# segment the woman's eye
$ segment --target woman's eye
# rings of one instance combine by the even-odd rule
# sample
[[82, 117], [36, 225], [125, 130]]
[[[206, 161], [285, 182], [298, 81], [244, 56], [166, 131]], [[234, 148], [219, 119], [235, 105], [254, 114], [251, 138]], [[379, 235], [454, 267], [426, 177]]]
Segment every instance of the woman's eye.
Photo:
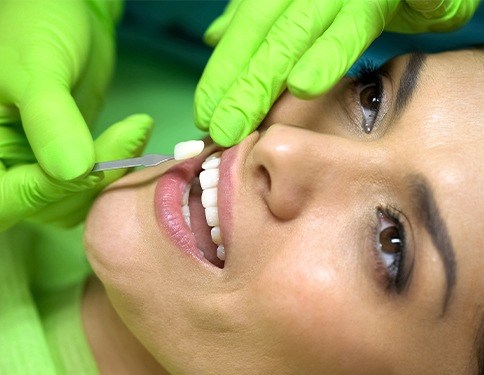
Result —
[[384, 92], [383, 77], [386, 73], [371, 62], [363, 62], [356, 69], [352, 84], [354, 100], [356, 104], [356, 109], [361, 113], [362, 123], [361, 125], [364, 132], [368, 134], [372, 132], [378, 117], [383, 100]]
[[364, 130], [368, 135], [372, 131], [379, 112], [380, 106], [382, 99], [382, 89], [381, 78], [379, 82], [373, 82], [364, 84], [362, 83], [358, 84], [356, 92], [361, 107], [363, 119], [363, 123], [362, 125]]
[[388, 286], [394, 289], [398, 292], [402, 290], [405, 283], [405, 278], [402, 277], [404, 265], [406, 249], [405, 244], [405, 235], [403, 227], [397, 218], [391, 216], [382, 210], [378, 210], [377, 213], [378, 222], [376, 234], [376, 248], [386, 272], [388, 281]]

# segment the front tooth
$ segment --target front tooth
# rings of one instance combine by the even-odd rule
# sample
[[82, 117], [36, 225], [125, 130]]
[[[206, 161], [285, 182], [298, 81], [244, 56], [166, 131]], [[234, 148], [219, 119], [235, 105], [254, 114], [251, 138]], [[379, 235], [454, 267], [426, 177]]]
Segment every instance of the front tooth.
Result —
[[206, 170], [218, 168], [220, 164], [221, 160], [220, 157], [215, 157], [213, 158], [207, 158], [202, 165], [202, 169]]
[[217, 249], [217, 256], [220, 260], [225, 261], [225, 251], [224, 247], [225, 246], [219, 245]]
[[213, 153], [206, 158], [205, 161], [209, 161], [215, 158], [220, 158], [222, 154], [222, 151], [218, 151], [214, 153]]
[[215, 244], [220, 245], [221, 243], [220, 227], [216, 226], [211, 229], [211, 236], [212, 240]]
[[217, 198], [217, 188], [209, 188], [211, 189], [206, 189], [202, 191], [201, 201], [204, 208], [211, 207], [216, 207], [218, 199]]
[[207, 224], [212, 227], [218, 226], [219, 224], [218, 210], [217, 207], [208, 207], [205, 209], [205, 213]]
[[215, 187], [218, 185], [219, 175], [219, 169], [211, 169], [209, 170], [205, 170], [201, 172], [199, 176], [200, 182], [202, 189], [206, 189]]

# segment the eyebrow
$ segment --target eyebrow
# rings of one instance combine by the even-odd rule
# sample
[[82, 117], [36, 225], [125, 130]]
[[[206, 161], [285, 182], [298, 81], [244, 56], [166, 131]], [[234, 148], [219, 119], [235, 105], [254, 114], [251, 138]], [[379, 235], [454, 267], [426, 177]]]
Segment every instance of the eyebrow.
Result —
[[432, 242], [438, 252], [443, 263], [446, 279], [446, 288], [444, 298], [442, 313], [442, 317], [445, 315], [452, 293], [456, 284], [457, 266], [455, 257], [455, 253], [447, 227], [441, 215], [432, 191], [424, 176], [418, 174], [410, 176], [410, 190], [414, 198], [412, 199], [420, 220], [431, 237]]
[[395, 111], [396, 115], [400, 114], [405, 108], [409, 102], [417, 86], [418, 82], [419, 74], [426, 59], [427, 55], [421, 52], [412, 52], [409, 57], [404, 71], [400, 79], [399, 86], [396, 98], [395, 107]]

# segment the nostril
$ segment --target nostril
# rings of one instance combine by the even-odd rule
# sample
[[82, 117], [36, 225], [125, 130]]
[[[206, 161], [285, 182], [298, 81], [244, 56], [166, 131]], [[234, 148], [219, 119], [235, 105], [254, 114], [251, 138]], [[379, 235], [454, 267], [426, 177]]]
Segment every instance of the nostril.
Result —
[[258, 171], [261, 177], [261, 179], [266, 191], [270, 192], [271, 190], [271, 179], [270, 174], [266, 167], [262, 166], [259, 166]]

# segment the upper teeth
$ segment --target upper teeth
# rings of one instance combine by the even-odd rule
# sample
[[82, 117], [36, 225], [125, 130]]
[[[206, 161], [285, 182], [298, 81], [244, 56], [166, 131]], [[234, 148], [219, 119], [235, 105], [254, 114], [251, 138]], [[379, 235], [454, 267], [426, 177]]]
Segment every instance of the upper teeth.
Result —
[[[203, 170], [199, 176], [200, 186], [203, 188], [201, 200], [202, 204], [205, 209], [205, 217], [208, 225], [212, 227], [211, 232], [211, 237], [213, 242], [218, 245], [217, 252], [217, 257], [222, 260], [225, 260], [225, 250], [221, 240], [218, 211], [218, 192], [219, 170], [221, 152], [216, 152], [207, 158], [202, 165]], [[182, 212], [188, 225], [191, 226], [190, 221], [190, 215], [188, 205], [189, 186], [186, 191], [183, 198]]]

